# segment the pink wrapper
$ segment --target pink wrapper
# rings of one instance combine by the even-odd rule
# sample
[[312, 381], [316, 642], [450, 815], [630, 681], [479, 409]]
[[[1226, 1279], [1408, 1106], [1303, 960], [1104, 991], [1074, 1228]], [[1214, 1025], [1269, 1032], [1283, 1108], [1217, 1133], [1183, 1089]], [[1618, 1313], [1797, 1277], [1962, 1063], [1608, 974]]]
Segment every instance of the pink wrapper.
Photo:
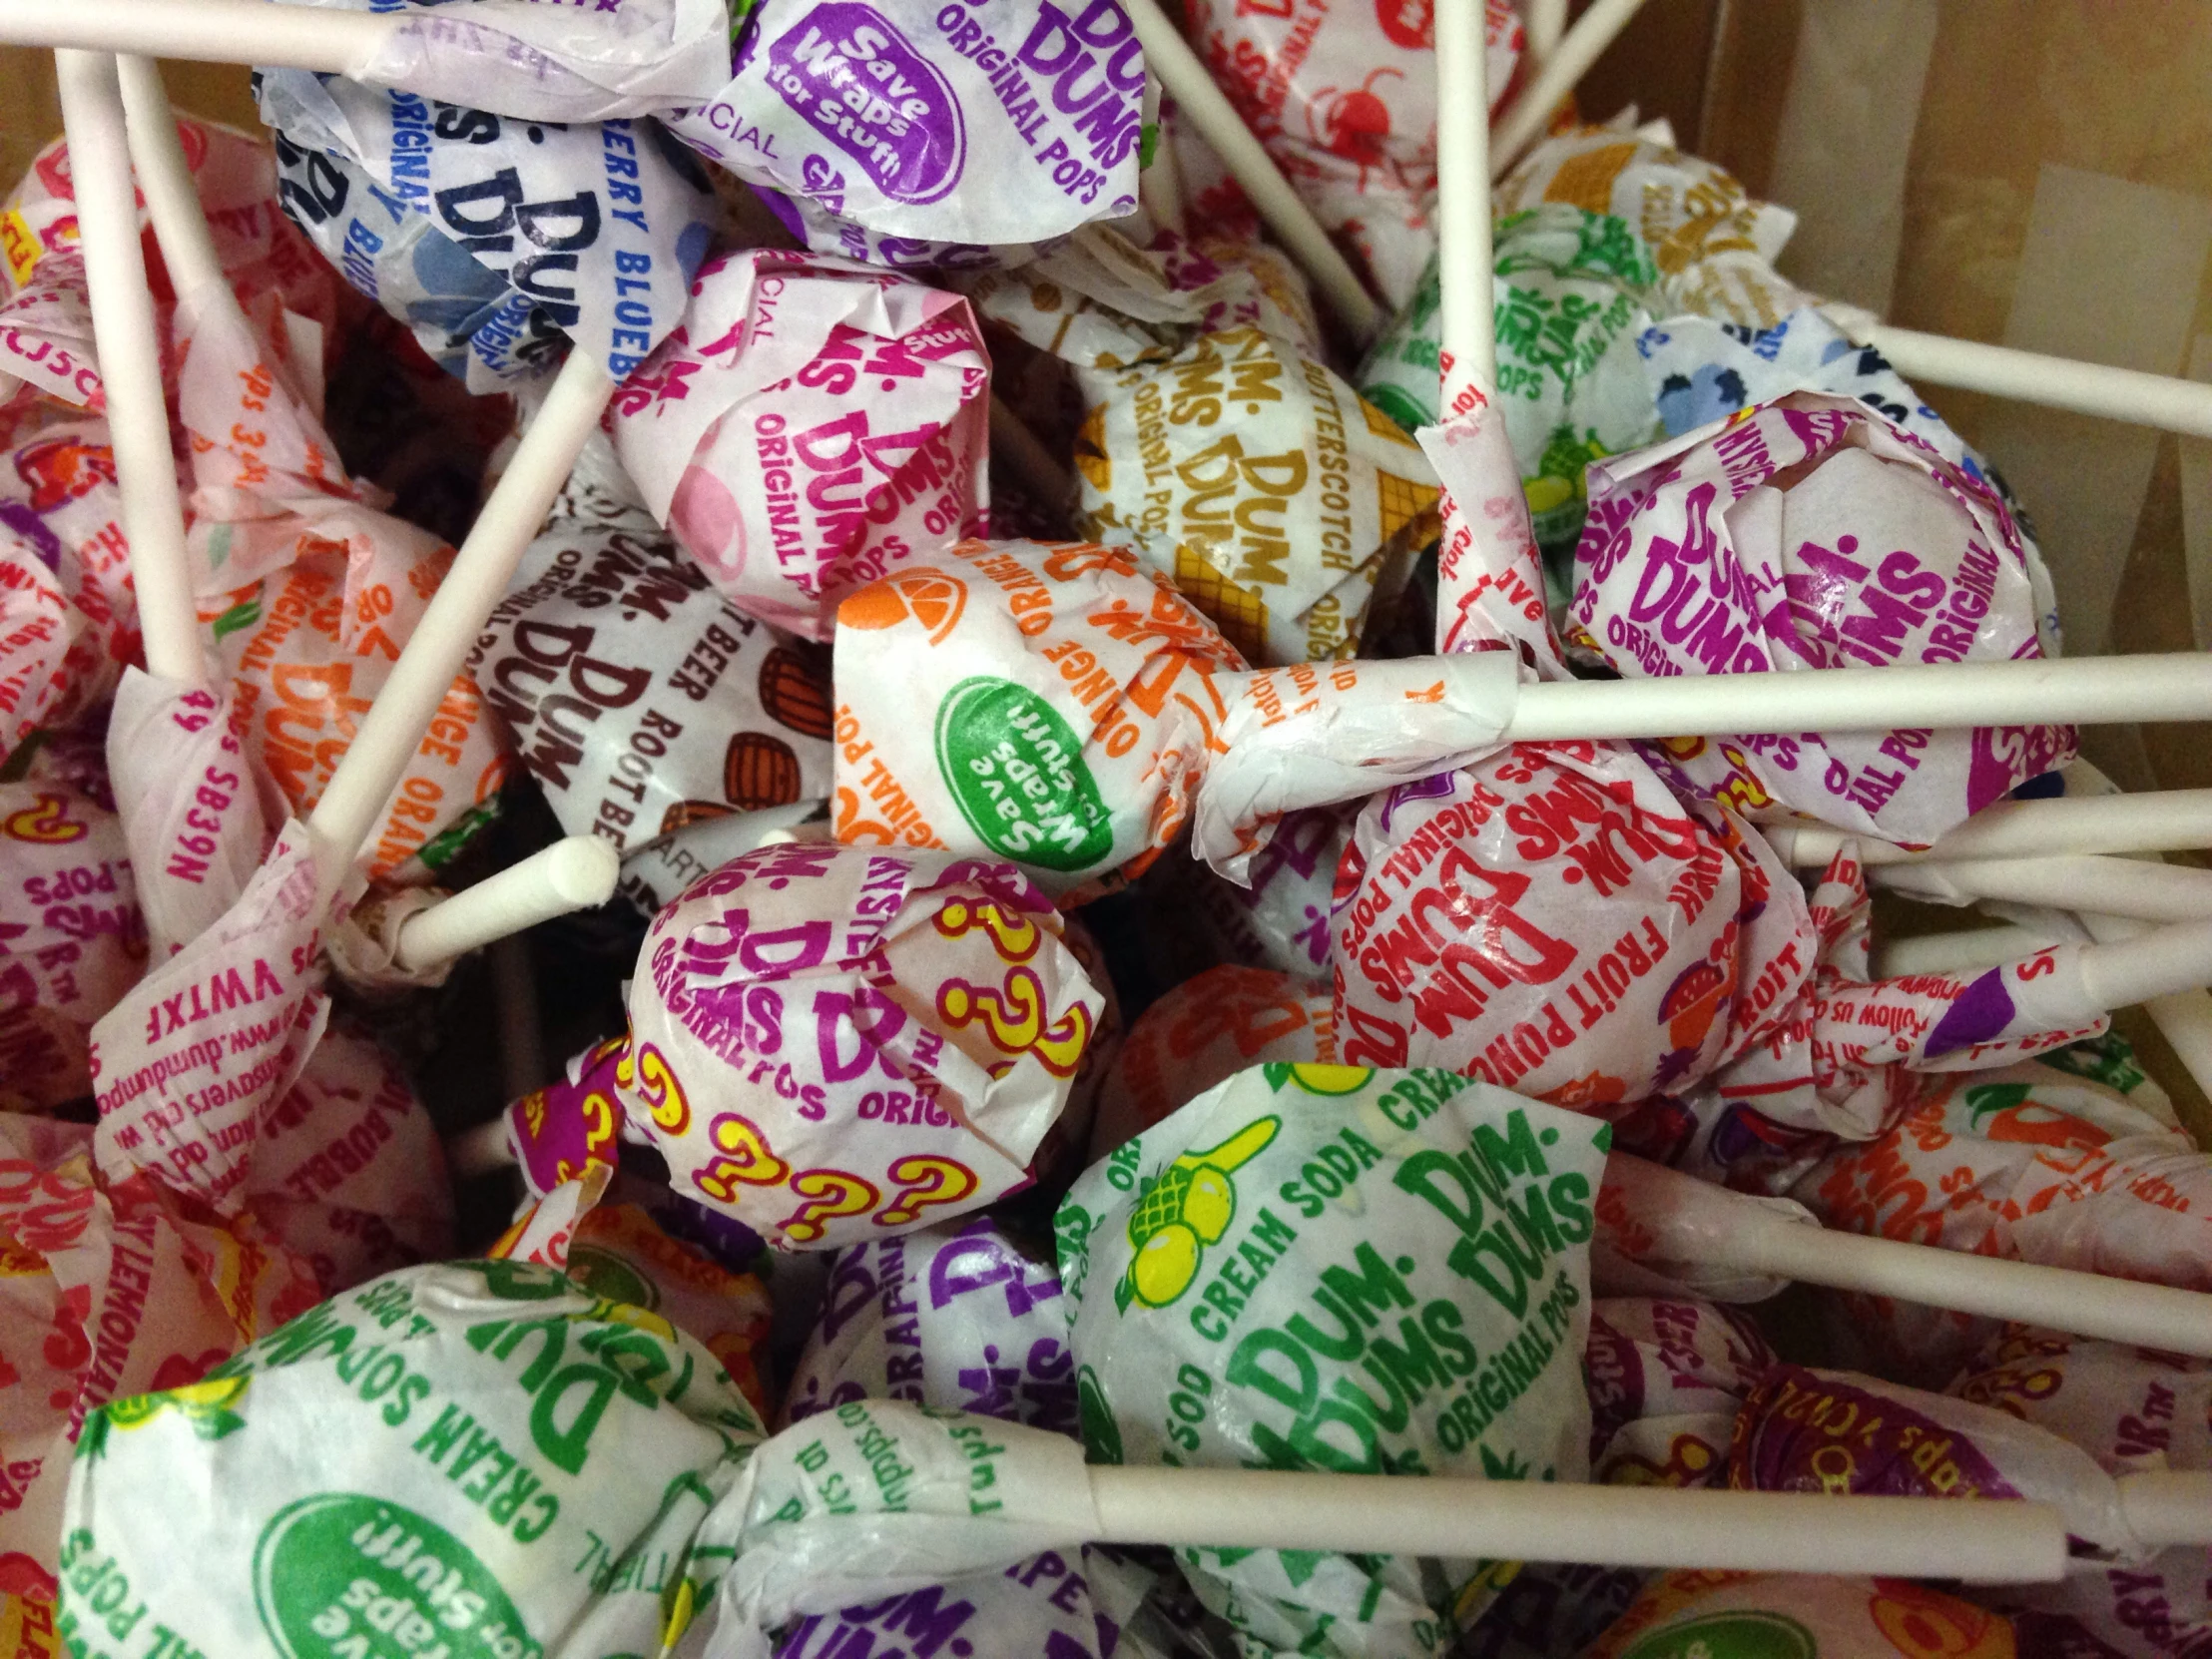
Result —
[[1092, 1163], [1224, 1080], [1253, 1066], [1269, 1062], [1335, 1064], [1338, 1060], [1335, 1013], [1328, 985], [1263, 969], [1223, 964], [1189, 979], [1154, 1002], [1133, 1024], [1102, 1093], [1089, 1147]]
[[36, 775], [0, 788], [0, 1108], [13, 1111], [44, 1111], [92, 1092], [87, 1043], [93, 1025], [120, 1000], [146, 969], [147, 942], [122, 826], [116, 815], [60, 780]]
[[680, 1189], [737, 1215], [781, 1250], [829, 1248], [910, 1229], [971, 1210], [1025, 1183], [1029, 1161], [1065, 1103], [1103, 1002], [1064, 943], [1051, 902], [1012, 866], [944, 854], [795, 843], [750, 852], [692, 886], [649, 929], [630, 990], [631, 1045], [613, 1075], [628, 1130], [660, 1148]]
[[618, 393], [612, 408], [616, 448], [655, 515], [741, 610], [815, 640], [830, 639], [840, 598], [909, 560], [932, 556], [983, 526], [987, 502], [988, 359], [965, 299], [843, 260], [757, 250], [711, 261], [697, 276], [685, 321]]
[[95, 1176], [88, 1128], [0, 1112], [0, 1590], [52, 1598], [62, 1501], [77, 1432], [88, 1410], [111, 1399], [188, 1383], [248, 1343], [323, 1299], [324, 1292], [305, 1263], [262, 1238], [252, 1224], [216, 1224], [142, 1177], [112, 1187]]
[[[2023, 538], [1991, 488], [1857, 401], [1798, 392], [1728, 423], [1589, 468], [1590, 515], [1576, 554], [1577, 588], [1569, 610], [1569, 640], [1628, 677], [2012, 660], [2040, 656]], [[1800, 812], [1842, 827], [1922, 845], [2075, 753], [2071, 728], [2033, 727], [1687, 739], [1644, 747], [1681, 793], [1729, 800], [1757, 822]]]

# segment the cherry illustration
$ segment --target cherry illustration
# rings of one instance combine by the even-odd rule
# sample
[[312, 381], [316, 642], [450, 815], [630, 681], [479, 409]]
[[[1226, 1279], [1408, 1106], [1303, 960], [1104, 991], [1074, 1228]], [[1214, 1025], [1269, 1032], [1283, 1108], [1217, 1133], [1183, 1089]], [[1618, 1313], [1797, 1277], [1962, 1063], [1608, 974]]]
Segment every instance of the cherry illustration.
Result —
[[1388, 166], [1384, 148], [1390, 132], [1389, 108], [1371, 90], [1377, 78], [1387, 75], [1403, 78], [1402, 72], [1386, 65], [1375, 69], [1359, 87], [1340, 91], [1326, 87], [1306, 113], [1307, 124], [1313, 137], [1334, 155], [1360, 168], [1360, 189], [1366, 189], [1368, 169]]

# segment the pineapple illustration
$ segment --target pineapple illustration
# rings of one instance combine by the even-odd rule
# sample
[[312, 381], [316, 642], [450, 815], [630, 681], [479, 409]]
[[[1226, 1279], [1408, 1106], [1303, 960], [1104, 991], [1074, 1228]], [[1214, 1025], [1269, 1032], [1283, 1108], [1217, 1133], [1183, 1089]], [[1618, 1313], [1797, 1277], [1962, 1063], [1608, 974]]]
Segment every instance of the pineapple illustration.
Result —
[[1222, 1239], [1236, 1213], [1236, 1189], [1230, 1175], [1265, 1149], [1280, 1131], [1280, 1118], [1269, 1116], [1257, 1120], [1212, 1149], [1183, 1153], [1142, 1193], [1128, 1224], [1128, 1237], [1136, 1253], [1114, 1292], [1118, 1311], [1126, 1313], [1134, 1300], [1154, 1308], [1170, 1306], [1189, 1290], [1198, 1275], [1205, 1247]]

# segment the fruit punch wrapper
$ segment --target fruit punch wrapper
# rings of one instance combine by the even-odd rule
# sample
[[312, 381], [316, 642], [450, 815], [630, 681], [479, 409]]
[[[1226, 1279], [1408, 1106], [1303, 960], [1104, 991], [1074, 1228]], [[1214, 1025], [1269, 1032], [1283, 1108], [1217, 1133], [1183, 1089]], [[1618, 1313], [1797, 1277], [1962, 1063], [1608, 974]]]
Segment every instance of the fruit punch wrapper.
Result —
[[494, 609], [467, 667], [523, 764], [538, 779], [566, 833], [599, 833], [624, 850], [702, 820], [829, 796], [830, 705], [827, 673], [786, 636], [736, 609], [640, 510], [625, 523], [556, 518], [525, 553], [509, 594]]
[[1724, 1571], [1675, 1571], [1658, 1576], [1622, 1617], [1585, 1652], [1584, 1659], [1743, 1659], [1752, 1654], [1782, 1655], [1790, 1659], [2013, 1659], [2019, 1648], [2009, 1621], [1960, 1598], [1903, 1579], [1808, 1575], [1771, 1575]]
[[[1120, 1148], [1077, 1181], [1057, 1217], [1087, 1448], [1098, 1460], [1570, 1480], [1586, 1477], [1589, 1416], [1579, 1364], [1589, 1326], [1588, 1243], [1608, 1132], [1605, 1125], [1442, 1072], [1272, 1064], [1240, 1073]], [[1441, 1654], [1487, 1601], [1495, 1583], [1478, 1563], [1193, 1549], [1179, 1554], [1200, 1596], [1258, 1645], [1355, 1655]]]
[[1029, 1255], [990, 1217], [980, 1217], [856, 1245], [836, 1254], [821, 1315], [794, 1370], [783, 1418], [791, 1423], [857, 1398], [892, 1398], [934, 1407], [958, 1409], [1069, 1434], [1077, 1432], [1076, 1391], [1060, 1283], [1053, 1263]]
[[740, 609], [818, 641], [830, 638], [836, 604], [851, 590], [982, 529], [987, 502], [989, 362], [966, 301], [958, 296], [835, 259], [755, 250], [719, 258], [701, 270], [683, 325], [614, 400], [614, 444], [650, 509]]
[[[2068, 1439], [2114, 1476], [2150, 1469], [2212, 1472], [2212, 1365], [2016, 1327], [1946, 1390]], [[2194, 1651], [2212, 1639], [2212, 1562], [2204, 1545], [2168, 1547], [2144, 1561], [2104, 1564], [2071, 1573], [2061, 1584], [2006, 1591], [2004, 1602], [2022, 1628], [2046, 1642], [2046, 1651], [2111, 1652], [2137, 1659]]]
[[957, 244], [967, 252], [1006, 244], [1017, 254], [1093, 220], [1119, 219], [1135, 209], [1146, 66], [1133, 24], [1114, 0], [984, 0], [963, 4], [924, 0], [790, 0], [753, 10], [738, 45], [733, 79], [717, 98], [670, 119], [673, 132], [748, 183], [803, 199], [811, 209], [808, 239], [828, 252], [853, 252], [830, 221], [841, 218], [874, 239], [885, 264], [920, 263]]
[[87, 1063], [90, 1030], [140, 978], [147, 961], [147, 938], [121, 823], [112, 811], [56, 778], [35, 776], [0, 786], [0, 929], [7, 942], [0, 954], [0, 1106], [10, 1111], [44, 1111], [93, 1092]]
[[1083, 483], [1078, 527], [1099, 541], [1133, 547], [1180, 588], [1255, 665], [1351, 657], [1359, 645], [1378, 572], [1401, 536], [1418, 545], [1432, 535], [1437, 488], [1417, 445], [1328, 368], [1280, 340], [1249, 327], [1200, 336], [1164, 361], [1141, 361], [1123, 370], [1078, 369], [1089, 410], [1077, 441], [1076, 462]]
[[413, 326], [432, 357], [462, 368], [473, 391], [497, 391], [551, 369], [569, 336], [620, 380], [641, 364], [682, 316], [692, 276], [706, 256], [718, 210], [703, 169], [651, 119], [568, 126], [519, 120], [296, 70], [265, 70], [259, 79], [262, 116], [275, 129], [284, 209], [352, 285]]
[[1028, 1162], [1064, 1105], [1103, 1004], [1062, 938], [1050, 901], [1011, 866], [944, 854], [796, 843], [749, 852], [693, 886], [656, 919], [642, 947], [629, 998], [633, 1043], [614, 1076], [628, 1131], [660, 1148], [682, 1190], [734, 1213], [779, 1249], [832, 1247], [875, 1239], [973, 1209], [1025, 1183]]
[[[1578, 549], [1568, 640], [1630, 677], [2006, 660], [2040, 655], [2022, 537], [1992, 489], [1858, 402], [1799, 392], [1716, 431], [1709, 429], [1591, 469], [1591, 515]], [[1795, 810], [1843, 827], [1917, 844], [1929, 842], [2010, 790], [2072, 757], [2071, 727], [1704, 738], [1644, 747], [1684, 794], [1726, 797], [1756, 820]]]

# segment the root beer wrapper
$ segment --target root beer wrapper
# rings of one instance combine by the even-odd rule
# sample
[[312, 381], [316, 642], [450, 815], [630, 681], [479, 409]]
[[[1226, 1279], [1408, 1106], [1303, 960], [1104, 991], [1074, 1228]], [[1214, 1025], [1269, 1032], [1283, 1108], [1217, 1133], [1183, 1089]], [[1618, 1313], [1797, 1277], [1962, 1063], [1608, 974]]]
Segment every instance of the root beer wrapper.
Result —
[[119, 818], [82, 791], [37, 772], [0, 788], [0, 1109], [43, 1112], [93, 1092], [87, 1046], [92, 1028], [138, 981], [148, 961], [146, 923], [140, 909], [130, 854]]
[[692, 276], [706, 255], [718, 210], [698, 163], [650, 119], [571, 125], [515, 119], [297, 70], [264, 70], [259, 78], [262, 118], [275, 129], [284, 209], [351, 284], [412, 325], [429, 354], [465, 375], [472, 391], [496, 391], [547, 371], [563, 353], [563, 335], [602, 361], [617, 382], [639, 366], [682, 317]]
[[[1559, 556], [1570, 554], [1586, 512], [1586, 467], [1592, 459], [1648, 444], [1661, 431], [1639, 349], [1658, 273], [1629, 223], [1617, 217], [1549, 203], [1505, 219], [1495, 229], [1493, 302], [1498, 360], [1498, 399], [1538, 542]], [[1410, 431], [1439, 419], [1440, 300], [1436, 266], [1432, 260], [1418, 289], [1387, 332], [1372, 347], [1358, 377], [1361, 394]]]
[[0, 1112], [0, 1156], [9, 1175], [0, 1189], [0, 1470], [5, 1470], [7, 1501], [0, 1505], [0, 1589], [52, 1600], [64, 1489], [86, 1413], [112, 1399], [195, 1382], [210, 1366], [319, 1300], [324, 1292], [306, 1263], [276, 1244], [253, 1222], [223, 1223], [178, 1200], [145, 1176], [110, 1186], [94, 1170], [89, 1127]]
[[749, 852], [691, 887], [648, 931], [629, 994], [632, 1039], [613, 1076], [628, 1131], [661, 1150], [681, 1191], [733, 1213], [781, 1250], [827, 1248], [872, 1240], [967, 1212], [1027, 1182], [1027, 1164], [1064, 1106], [1103, 1001], [1063, 941], [1051, 902], [1012, 866], [942, 853], [795, 843]]
[[[341, 1652], [346, 1642], [542, 1656], [654, 1651], [681, 1635], [722, 1562], [692, 1554], [692, 1536], [762, 1434], [757, 1417], [708, 1354], [652, 1313], [590, 1296], [550, 1269], [482, 1261], [412, 1269], [320, 1306], [250, 1348], [196, 1386], [134, 1399], [90, 1418], [66, 1514], [61, 1569], [63, 1629], [110, 1648], [158, 1625], [202, 1651], [242, 1656]], [[175, 1501], [147, 1505], [149, 1487], [170, 1491]]]
[[[1087, 222], [1121, 218], [1135, 209], [1146, 68], [1134, 26], [1115, 0], [1081, 0], [1064, 8], [1047, 0], [988, 0], [972, 5], [938, 5], [932, 0], [817, 0], [755, 8], [738, 43], [733, 78], [717, 98], [670, 119], [674, 133], [748, 183], [800, 198], [825, 218], [848, 222], [893, 263], [921, 263], [937, 252], [930, 245], [959, 245], [965, 258], [1002, 244], [1016, 257]], [[828, 253], [855, 252], [827, 224], [808, 239]]]
[[1099, 541], [1129, 546], [1165, 575], [1256, 665], [1348, 658], [1357, 651], [1379, 571], [1402, 539], [1414, 552], [1432, 531], [1437, 488], [1415, 443], [1326, 367], [1286, 342], [1249, 327], [1200, 336], [1170, 357], [1117, 370], [1079, 369], [1078, 378], [1090, 407], [1077, 442], [1081, 529]]
[[[1728, 425], [1591, 467], [1591, 515], [1578, 548], [1568, 639], [1623, 675], [1719, 674], [2016, 659], [2040, 654], [2023, 541], [2011, 516], [1989, 486], [1857, 401], [1797, 392]], [[1685, 739], [1642, 747], [1681, 793], [1726, 798], [1756, 821], [1795, 811], [1854, 830], [1922, 845], [2018, 786], [2072, 757], [2072, 728], [2038, 727]]]
[[[1392, 307], [1404, 304], [1434, 245], [1425, 207], [1436, 178], [1436, 99], [1431, 5], [1419, 0], [1347, 0], [1299, 11], [1233, 5], [1227, 0], [1192, 7], [1195, 43], [1213, 76], [1326, 229], [1342, 233], [1364, 259], [1375, 285]], [[1510, 91], [1523, 43], [1522, 22], [1509, 0], [1490, 0], [1485, 7], [1485, 81], [1493, 111]]]
[[1151, 1004], [1132, 1026], [1102, 1091], [1090, 1142], [1091, 1162], [1097, 1161], [1200, 1095], [1250, 1067], [1265, 1063], [1337, 1063], [1338, 1057], [1336, 1018], [1329, 984], [1263, 969], [1223, 963], [1182, 983]]
[[526, 551], [513, 587], [492, 613], [467, 666], [523, 764], [538, 779], [566, 833], [604, 835], [622, 852], [692, 824], [828, 796], [831, 708], [827, 675], [811, 651], [737, 609], [641, 513], [623, 526], [557, 519]]
[[1584, 1659], [1747, 1659], [1750, 1654], [1785, 1653], [1793, 1659], [2013, 1659], [2019, 1648], [2011, 1622], [1972, 1603], [1906, 1579], [1719, 1571], [1672, 1571], [1658, 1576], [1613, 1626], [1585, 1651]]
[[[1578, 1364], [1588, 1329], [1588, 1245], [1607, 1132], [1604, 1125], [1441, 1072], [1270, 1064], [1238, 1074], [1092, 1166], [1063, 1203], [1057, 1219], [1087, 1449], [1099, 1461], [1576, 1480], [1586, 1476], [1589, 1414]], [[1254, 1644], [1353, 1655], [1440, 1654], [1487, 1601], [1496, 1580], [1479, 1563], [1194, 1549], [1178, 1552], [1198, 1594]]]
[[862, 1651], [862, 1643], [883, 1642], [874, 1652], [905, 1654], [904, 1642], [934, 1644], [938, 1631], [976, 1655], [1041, 1655], [1051, 1659], [1146, 1659], [1149, 1652], [1123, 1636], [1122, 1624], [1141, 1607], [1152, 1576], [1087, 1547], [1079, 1551], [1046, 1551], [994, 1573], [971, 1575], [875, 1601], [808, 1615], [781, 1632], [774, 1659], [829, 1659], [832, 1654]]
[[[2067, 1439], [2115, 1477], [2151, 1468], [2212, 1472], [2212, 1368], [2207, 1363], [2016, 1327], [1946, 1390]], [[2117, 1653], [2135, 1659], [2188, 1650], [2212, 1637], [2212, 1584], [2207, 1583], [2207, 1553], [2202, 1544], [2163, 1549], [2144, 1561], [2081, 1566], [2056, 1585], [2019, 1587], [2000, 1593], [2021, 1628], [2052, 1651]]]
[[656, 516], [740, 609], [817, 641], [830, 637], [836, 604], [853, 589], [981, 529], [987, 504], [989, 362], [964, 299], [834, 259], [754, 250], [721, 258], [702, 269], [684, 323], [612, 404], [615, 448]]

